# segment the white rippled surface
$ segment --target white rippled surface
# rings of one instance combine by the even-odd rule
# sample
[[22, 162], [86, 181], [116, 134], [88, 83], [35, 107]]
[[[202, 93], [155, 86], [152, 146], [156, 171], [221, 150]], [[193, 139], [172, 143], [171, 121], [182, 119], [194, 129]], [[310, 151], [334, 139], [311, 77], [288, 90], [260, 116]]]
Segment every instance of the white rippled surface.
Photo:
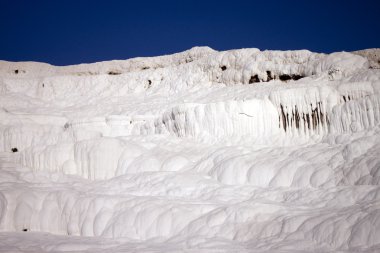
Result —
[[0, 62], [0, 252], [380, 252], [380, 69], [377, 63], [378, 49], [348, 53], [318, 54], [307, 51], [263, 51], [247, 49], [218, 52], [208, 48], [195, 48], [174, 55], [62, 67], [30, 62]]

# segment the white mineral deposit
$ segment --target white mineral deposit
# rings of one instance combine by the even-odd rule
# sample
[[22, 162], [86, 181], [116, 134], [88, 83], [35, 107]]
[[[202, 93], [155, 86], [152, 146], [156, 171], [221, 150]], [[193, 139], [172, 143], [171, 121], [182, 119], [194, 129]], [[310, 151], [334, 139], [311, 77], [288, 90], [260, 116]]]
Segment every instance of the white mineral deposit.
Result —
[[0, 252], [92, 252], [269, 252], [285, 253], [298, 252], [380, 252], [380, 49], [325, 54], [306, 51], [261, 51], [257, 49], [244, 49], [219, 52], [207, 47], [196, 47], [187, 51], [171, 55], [59, 67], [37, 62], [0, 62]]

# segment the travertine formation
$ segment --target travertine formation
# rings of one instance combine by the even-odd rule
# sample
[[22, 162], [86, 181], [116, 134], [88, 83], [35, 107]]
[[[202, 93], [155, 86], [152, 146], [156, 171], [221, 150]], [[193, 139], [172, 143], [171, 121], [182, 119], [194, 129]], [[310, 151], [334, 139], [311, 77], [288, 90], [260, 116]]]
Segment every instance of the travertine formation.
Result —
[[[203, 47], [168, 56], [57, 67], [42, 63], [0, 61], [0, 231], [0, 248], [20, 249], [12, 238], [26, 242], [31, 239], [40, 241], [40, 248], [32, 248], [38, 252], [77, 250], [92, 252], [94, 246], [100, 251], [124, 252], [179, 251], [184, 249], [206, 252], [213, 250], [224, 252], [336, 252], [378, 252], [380, 247], [380, 80], [379, 49], [321, 54], [306, 51], [261, 51], [257, 49], [244, 49], [219, 52]], [[44, 242], [36, 231], [53, 233]], [[71, 236], [92, 236], [97, 240], [76, 239]], [[61, 235], [70, 236], [58, 245]]]

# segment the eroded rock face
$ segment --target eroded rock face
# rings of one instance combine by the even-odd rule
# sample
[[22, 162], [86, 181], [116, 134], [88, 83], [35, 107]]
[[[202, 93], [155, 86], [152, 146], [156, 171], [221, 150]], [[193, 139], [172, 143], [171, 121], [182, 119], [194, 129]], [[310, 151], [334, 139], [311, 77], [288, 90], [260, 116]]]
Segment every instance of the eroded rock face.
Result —
[[108, 238], [122, 239], [128, 247], [116, 241], [115, 252], [141, 247], [154, 239], [153, 250], [168, 244], [173, 248], [209, 249], [210, 245], [229, 251], [249, 249], [260, 251], [276, 250], [335, 251], [376, 250], [379, 244], [380, 194], [380, 72], [376, 64], [378, 49], [348, 53], [318, 54], [307, 51], [263, 51], [248, 49], [218, 52], [208, 48], [195, 48], [169, 56], [143, 58], [61, 67], [40, 63], [22, 63], [0, 62], [0, 231], [24, 231], [22, 238], [39, 231], [62, 235], [91, 236], [102, 242]]

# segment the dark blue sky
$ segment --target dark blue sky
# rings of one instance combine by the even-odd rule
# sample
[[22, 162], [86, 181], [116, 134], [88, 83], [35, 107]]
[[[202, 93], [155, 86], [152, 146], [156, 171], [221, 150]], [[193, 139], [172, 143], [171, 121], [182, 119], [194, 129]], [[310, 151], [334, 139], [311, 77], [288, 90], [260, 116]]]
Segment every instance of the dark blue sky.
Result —
[[235, 0], [203, 1], [195, 0], [191, 1], [173, 0], [162, 1], [140, 0], [127, 1], [109, 0], [44, 1], [40, 0], [0, 0], [0, 59], [14, 61], [40, 61], [58, 65], [65, 65], [115, 59], [124, 59], [140, 56], [151, 56], [174, 53], [188, 49], [194, 46], [209, 46], [218, 50], [253, 47], [261, 49], [277, 49], [281, 50], [306, 49], [318, 52], [347, 51], [380, 46], [380, 1], [358, 0], [329, 0], [279, 0], [245, 1]]

